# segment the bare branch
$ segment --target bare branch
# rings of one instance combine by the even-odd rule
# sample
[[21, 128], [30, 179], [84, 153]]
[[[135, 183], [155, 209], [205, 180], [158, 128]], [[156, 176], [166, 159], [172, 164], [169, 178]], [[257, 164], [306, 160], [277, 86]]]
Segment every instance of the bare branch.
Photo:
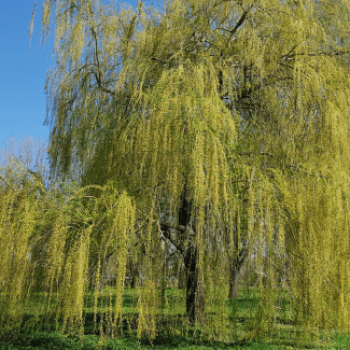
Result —
[[252, 5], [246, 10], [245, 10], [241, 17], [234, 28], [230, 31], [231, 35], [230, 34], [230, 38], [231, 40], [233, 36], [236, 32], [241, 26], [245, 20], [247, 16], [253, 5]]

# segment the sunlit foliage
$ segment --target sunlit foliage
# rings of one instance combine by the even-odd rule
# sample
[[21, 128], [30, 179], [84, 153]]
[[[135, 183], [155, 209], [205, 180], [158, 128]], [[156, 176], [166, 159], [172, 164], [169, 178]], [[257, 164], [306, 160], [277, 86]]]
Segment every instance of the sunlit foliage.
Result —
[[[350, 5], [349, 1], [207, 0], [166, 1], [163, 13], [147, 9], [140, 1], [136, 12], [90, 0], [44, 0], [42, 26], [44, 36], [54, 27], [57, 66], [48, 74], [46, 86], [52, 114], [52, 126], [49, 151], [53, 179], [64, 182], [74, 169], [80, 169], [81, 188], [55, 211], [47, 197], [35, 201], [29, 192], [41, 183], [27, 181], [21, 191], [29, 191], [27, 196], [7, 185], [1, 188], [1, 234], [0, 281], [3, 322], [18, 316], [17, 306], [29, 300], [32, 277], [46, 294], [47, 315], [54, 298], [57, 321], [83, 330], [84, 296], [90, 285], [95, 291], [95, 310], [102, 313], [103, 307], [97, 304], [104, 274], [109, 273], [116, 277], [117, 299], [109, 305], [101, 332], [116, 334], [121, 327], [123, 290], [128, 261], [139, 265], [137, 284], [138, 334], [154, 338], [164, 317], [170, 332], [181, 332], [173, 327], [178, 317], [185, 327], [197, 326], [210, 338], [224, 340], [237, 333], [237, 312], [227, 307], [235, 277], [244, 264], [255, 266], [258, 273], [260, 304], [247, 328], [251, 337], [263, 337], [277, 328], [276, 321], [284, 312], [275, 290], [287, 290], [292, 297], [293, 322], [312, 332], [319, 329], [348, 330], [350, 277], [349, 260], [349, 131], [350, 91], [348, 42]], [[175, 312], [165, 291], [167, 277], [184, 278], [182, 301], [185, 313]], [[38, 220], [50, 226], [34, 226]]]

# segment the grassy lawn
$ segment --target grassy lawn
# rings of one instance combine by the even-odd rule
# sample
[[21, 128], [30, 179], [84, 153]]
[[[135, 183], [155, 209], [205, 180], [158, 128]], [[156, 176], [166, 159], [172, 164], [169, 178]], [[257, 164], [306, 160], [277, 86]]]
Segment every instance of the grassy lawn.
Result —
[[26, 349], [39, 350], [87, 350], [102, 349], [106, 350], [119, 349], [158, 349], [160, 350], [165, 349], [192, 350], [199, 349], [204, 350], [219, 349], [228, 350], [232, 349], [251, 350], [262, 350], [269, 349], [273, 350], [298, 349], [320, 349], [329, 350], [333, 349], [342, 350], [348, 349], [350, 345], [350, 336], [334, 337], [325, 344], [316, 347], [308, 345], [308, 346], [273, 345], [269, 341], [263, 342], [238, 342], [230, 344], [224, 343], [209, 343], [193, 339], [177, 337], [165, 337], [159, 336], [152, 345], [145, 340], [138, 342], [136, 338], [119, 338], [99, 340], [98, 335], [84, 335], [83, 339], [78, 336], [67, 336], [52, 332], [40, 332], [27, 335], [20, 335], [16, 341], [11, 341], [0, 340], [0, 350], [22, 350]]
[[[214, 349], [249, 349], [253, 350], [276, 349], [337, 349], [341, 350], [350, 349], [350, 335], [324, 335], [318, 334], [313, 341], [306, 340], [293, 341], [293, 329], [291, 318], [290, 306], [286, 296], [283, 306], [284, 312], [276, 320], [276, 333], [259, 342], [241, 340], [246, 337], [238, 337], [227, 342], [207, 342], [198, 331], [194, 332], [189, 329], [179, 331], [177, 335], [168, 335], [165, 328], [171, 323], [173, 327], [182, 328], [181, 323], [184, 318], [184, 309], [182, 301], [182, 291], [175, 289], [168, 289], [166, 293], [170, 301], [165, 307], [160, 318], [164, 324], [163, 331], [161, 326], [152, 344], [147, 337], [143, 337], [138, 341], [135, 328], [136, 317], [137, 293], [132, 289], [126, 289], [123, 305], [125, 327], [122, 335], [114, 338], [98, 338], [98, 333], [100, 318], [98, 317], [95, 325], [93, 303], [94, 297], [92, 293], [87, 294], [85, 303], [86, 307], [84, 311], [85, 321], [84, 336], [70, 335], [64, 335], [53, 330], [51, 320], [51, 331], [45, 326], [40, 330], [30, 330], [26, 323], [14, 339], [0, 339], [0, 350], [30, 349], [37, 350], [42, 349], [48, 350], [55, 349], [60, 350], [71, 349], [75, 350], [82, 349], [165, 349], [184, 349], [188, 350], [201, 349], [205, 350]], [[238, 334], [242, 335], [245, 324], [251, 320], [257, 306], [257, 296], [253, 289], [249, 292], [243, 291], [235, 304], [229, 303], [229, 312], [235, 312], [238, 316], [237, 328]], [[114, 291], [113, 287], [106, 287], [99, 299], [98, 304], [101, 309], [107, 312], [109, 308], [110, 298]], [[27, 320], [31, 319], [33, 310], [37, 309], [38, 303], [34, 301], [29, 307]]]

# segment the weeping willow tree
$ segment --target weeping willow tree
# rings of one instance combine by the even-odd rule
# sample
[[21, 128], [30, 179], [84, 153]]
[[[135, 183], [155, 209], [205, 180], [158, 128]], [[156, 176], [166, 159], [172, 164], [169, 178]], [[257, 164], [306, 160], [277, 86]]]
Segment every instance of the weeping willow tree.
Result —
[[[185, 325], [198, 327], [211, 338], [227, 339], [237, 331], [237, 308], [228, 309], [228, 302], [239, 282], [240, 269], [247, 262], [258, 269], [259, 304], [248, 327], [250, 337], [263, 337], [275, 330], [277, 317], [282, 317], [285, 311], [276, 290], [288, 289], [292, 298], [293, 321], [311, 333], [319, 329], [346, 331], [350, 327], [349, 300], [350, 277], [349, 262], [349, 89], [348, 20], [350, 5], [346, 0], [251, 1], [175, 0], [165, 2], [164, 13], [146, 9], [140, 0], [136, 11], [89, 0], [43, 0], [42, 28], [44, 39], [54, 24], [56, 68], [48, 74], [46, 86], [53, 119], [49, 149], [52, 178], [64, 181], [76, 169], [82, 187], [55, 211], [46, 199], [46, 217], [27, 196], [17, 207], [4, 205], [8, 211], [17, 210], [25, 225], [2, 226], [1, 243], [7, 250], [1, 257], [1, 281], [3, 323], [20, 318], [18, 308], [11, 307], [28, 301], [30, 281], [36, 280], [36, 290], [45, 290], [45, 308], [36, 318], [51, 314], [54, 299], [56, 320], [84, 331], [84, 297], [89, 285], [95, 290], [95, 311], [101, 310], [101, 333], [114, 333], [122, 327], [124, 284], [128, 263], [137, 264], [137, 332], [154, 338], [164, 317], [172, 333], [181, 332], [174, 326], [176, 317]], [[108, 305], [106, 313], [98, 301], [106, 271], [116, 277], [115, 302]], [[184, 278], [180, 303], [184, 311], [175, 310], [175, 301], [164, 292], [167, 279], [175, 276]], [[3, 190], [9, 203], [16, 195], [6, 185]], [[50, 229], [32, 227], [40, 218], [42, 225], [51, 223]], [[1, 222], [12, 222], [6, 213]], [[31, 211], [38, 219], [31, 221]]]

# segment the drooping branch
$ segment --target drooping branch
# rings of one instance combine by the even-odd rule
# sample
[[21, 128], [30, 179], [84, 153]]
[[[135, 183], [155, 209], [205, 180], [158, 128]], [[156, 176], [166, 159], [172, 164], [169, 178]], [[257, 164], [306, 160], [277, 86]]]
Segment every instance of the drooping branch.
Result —
[[95, 56], [97, 64], [97, 68], [98, 72], [94, 71], [93, 72], [94, 75], [99, 88], [103, 91], [115, 97], [115, 93], [109, 89], [102, 85], [103, 83], [101, 79], [101, 72], [102, 70], [100, 64], [98, 49], [98, 45], [97, 34], [94, 28], [90, 28], [92, 34], [94, 38], [95, 44]]

